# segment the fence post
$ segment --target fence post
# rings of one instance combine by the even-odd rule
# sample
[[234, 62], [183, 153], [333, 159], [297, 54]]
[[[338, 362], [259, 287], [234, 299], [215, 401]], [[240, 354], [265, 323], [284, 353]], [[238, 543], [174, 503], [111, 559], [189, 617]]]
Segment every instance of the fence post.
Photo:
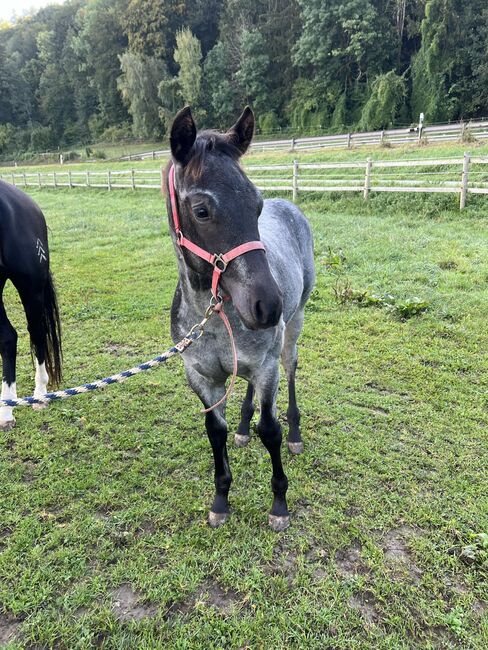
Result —
[[42, 187], [41, 178], [41, 174], [42, 173], [38, 172], [38, 187], [40, 188]]
[[90, 173], [87, 169], [86, 174], [86, 186], [89, 187], [90, 187]]
[[351, 135], [350, 131], [347, 135], [347, 148], [350, 149], [351, 147]]
[[112, 189], [111, 184], [111, 172], [109, 169], [107, 172], [107, 187], [109, 191]]
[[12, 184], [15, 185], [15, 177], [13, 171], [11, 174], [12, 180]]
[[370, 157], [367, 158], [365, 172], [365, 176], [363, 196], [364, 200], [368, 200], [371, 184], [371, 177], [372, 161]]
[[382, 129], [380, 136], [380, 146], [383, 146], [384, 142], [385, 131], [383, 130]]
[[54, 188], [57, 188], [57, 180], [56, 173], [54, 170], [53, 175], [53, 184]]
[[73, 185], [72, 186], [72, 181], [71, 170], [68, 170], [68, 176], [69, 188], [72, 189]]
[[466, 205], [468, 191], [469, 173], [470, 155], [469, 151], [464, 153], [463, 163], [462, 178], [461, 182], [460, 203], [460, 210], [464, 209]]
[[26, 188], [27, 187], [26, 174], [27, 173], [23, 172], [23, 176], [24, 188]]
[[298, 195], [298, 173], [299, 167], [298, 160], [294, 160], [293, 163], [293, 178], [292, 183], [293, 193], [293, 197], [292, 195], [293, 202], [296, 202]]
[[155, 151], [152, 151], [152, 160], [155, 160]]
[[131, 170], [131, 177], [132, 189], [135, 190], [135, 172], [133, 168]]
[[420, 143], [422, 136], [424, 124], [424, 114], [422, 111], [419, 116], [418, 131], [418, 142]]

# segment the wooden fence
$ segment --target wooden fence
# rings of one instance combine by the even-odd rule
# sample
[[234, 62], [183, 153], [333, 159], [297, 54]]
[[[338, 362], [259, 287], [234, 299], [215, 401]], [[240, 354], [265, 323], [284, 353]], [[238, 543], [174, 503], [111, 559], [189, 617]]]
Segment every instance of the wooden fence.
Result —
[[[414, 144], [420, 141], [428, 143], [439, 142], [481, 140], [488, 139], [488, 120], [477, 120], [479, 121], [460, 122], [448, 124], [395, 129], [360, 133], [354, 132], [342, 134], [312, 137], [283, 139], [264, 141], [254, 141], [250, 147], [252, 151], [276, 151], [283, 150], [290, 151], [309, 150], [325, 148], [353, 148], [366, 145], [372, 146], [379, 145], [384, 145]], [[169, 156], [169, 148], [157, 151], [151, 151], [123, 156], [122, 161], [156, 159]]]
[[[294, 201], [300, 194], [310, 192], [360, 192], [366, 201], [372, 192], [437, 193], [459, 194], [460, 209], [465, 207], [469, 194], [488, 194], [488, 157], [472, 156], [466, 152], [461, 158], [380, 161], [369, 158], [365, 161], [336, 163], [300, 163], [296, 161], [291, 164], [260, 166], [252, 165], [246, 167], [246, 171], [251, 179], [260, 190], [270, 192], [290, 192]], [[118, 189], [161, 189], [162, 170], [145, 170], [129, 169], [98, 171], [93, 170], [75, 171], [59, 171], [30, 173], [24, 172], [0, 174], [0, 178], [21, 187], [58, 188], [102, 188], [110, 191]]]

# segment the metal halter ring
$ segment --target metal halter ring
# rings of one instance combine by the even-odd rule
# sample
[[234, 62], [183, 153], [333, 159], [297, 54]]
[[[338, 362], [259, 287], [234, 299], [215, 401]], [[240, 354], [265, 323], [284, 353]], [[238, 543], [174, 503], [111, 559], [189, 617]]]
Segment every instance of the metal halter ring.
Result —
[[214, 254], [214, 259], [213, 266], [217, 269], [222, 273], [226, 270], [228, 264], [224, 259], [222, 254]]

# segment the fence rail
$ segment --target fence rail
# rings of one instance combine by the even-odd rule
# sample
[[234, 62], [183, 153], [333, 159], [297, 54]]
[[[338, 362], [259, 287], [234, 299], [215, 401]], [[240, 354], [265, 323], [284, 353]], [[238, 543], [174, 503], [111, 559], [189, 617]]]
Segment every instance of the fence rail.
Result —
[[[411, 127], [369, 132], [353, 132], [342, 134], [311, 137], [282, 139], [266, 141], [254, 141], [249, 148], [253, 151], [290, 151], [309, 150], [325, 148], [351, 148], [368, 145], [370, 146], [381, 145], [412, 144], [420, 142], [439, 142], [481, 140], [488, 139], [488, 120], [473, 120], [466, 122], [460, 122], [449, 124]], [[169, 156], [170, 149], [138, 153], [125, 156], [120, 159], [125, 161], [155, 159]]]
[[[462, 158], [403, 160], [372, 160], [338, 163], [300, 163], [296, 161], [287, 165], [248, 165], [246, 170], [251, 180], [260, 190], [272, 192], [290, 192], [295, 201], [300, 193], [314, 192], [361, 192], [366, 201], [372, 192], [450, 193], [459, 195], [460, 209], [464, 209], [469, 194], [488, 194], [488, 157], [474, 156], [466, 152]], [[108, 190], [125, 189], [160, 189], [162, 185], [162, 170], [144, 170], [131, 169], [98, 171], [93, 170], [40, 172], [32, 173], [23, 172], [0, 174], [0, 179], [21, 187], [56, 188], [100, 188]]]

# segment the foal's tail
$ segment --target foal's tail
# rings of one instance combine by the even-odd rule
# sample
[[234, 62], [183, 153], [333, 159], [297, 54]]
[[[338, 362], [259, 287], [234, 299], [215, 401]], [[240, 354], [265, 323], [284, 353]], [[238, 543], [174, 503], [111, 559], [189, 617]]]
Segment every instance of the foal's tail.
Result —
[[51, 385], [56, 386], [61, 382], [62, 374], [62, 357], [61, 334], [61, 328], [59, 312], [55, 288], [51, 272], [49, 272], [48, 278], [44, 290], [44, 300], [42, 312], [42, 317], [45, 335], [44, 347], [45, 353], [45, 364], [49, 379]]

